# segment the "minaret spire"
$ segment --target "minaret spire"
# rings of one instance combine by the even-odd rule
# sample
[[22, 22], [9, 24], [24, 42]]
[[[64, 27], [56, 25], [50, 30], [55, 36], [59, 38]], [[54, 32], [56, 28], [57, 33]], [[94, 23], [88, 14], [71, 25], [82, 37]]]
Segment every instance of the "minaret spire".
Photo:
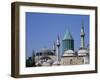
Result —
[[56, 46], [57, 46], [56, 53], [58, 65], [60, 64], [60, 41], [59, 34], [57, 39]]
[[84, 24], [82, 20], [82, 23], [81, 32], [80, 37], [81, 35], [81, 48], [84, 48], [85, 44], [84, 43], [84, 39], [85, 35], [84, 30]]

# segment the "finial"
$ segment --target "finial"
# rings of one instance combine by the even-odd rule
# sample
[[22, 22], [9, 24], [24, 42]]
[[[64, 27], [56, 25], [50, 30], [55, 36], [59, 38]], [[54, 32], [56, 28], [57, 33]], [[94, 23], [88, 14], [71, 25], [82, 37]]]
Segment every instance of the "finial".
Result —
[[58, 40], [60, 40], [59, 35], [58, 33]]
[[84, 22], [82, 18], [82, 28], [84, 28]]

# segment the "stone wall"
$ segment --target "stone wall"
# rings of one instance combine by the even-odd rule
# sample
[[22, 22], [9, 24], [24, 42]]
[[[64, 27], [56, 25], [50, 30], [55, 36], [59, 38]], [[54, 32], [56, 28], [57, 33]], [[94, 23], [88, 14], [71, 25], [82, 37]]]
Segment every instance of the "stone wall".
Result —
[[83, 56], [79, 57], [73, 56], [65, 56], [61, 58], [61, 65], [73, 65], [84, 64], [84, 57]]

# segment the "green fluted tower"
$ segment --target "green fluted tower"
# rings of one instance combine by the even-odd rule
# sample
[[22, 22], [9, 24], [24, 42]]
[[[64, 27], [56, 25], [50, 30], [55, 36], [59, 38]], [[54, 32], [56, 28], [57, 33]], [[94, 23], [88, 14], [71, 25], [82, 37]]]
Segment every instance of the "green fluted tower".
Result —
[[62, 53], [63, 55], [64, 51], [69, 50], [74, 50], [74, 40], [70, 32], [66, 31], [66, 35], [65, 33], [64, 38], [62, 41]]

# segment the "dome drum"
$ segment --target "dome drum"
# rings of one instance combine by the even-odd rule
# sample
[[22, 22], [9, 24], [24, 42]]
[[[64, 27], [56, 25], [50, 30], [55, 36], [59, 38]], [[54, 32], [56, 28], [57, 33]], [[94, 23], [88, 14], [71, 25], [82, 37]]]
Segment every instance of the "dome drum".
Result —
[[72, 50], [66, 50], [63, 55], [64, 56], [75, 56], [75, 52]]

